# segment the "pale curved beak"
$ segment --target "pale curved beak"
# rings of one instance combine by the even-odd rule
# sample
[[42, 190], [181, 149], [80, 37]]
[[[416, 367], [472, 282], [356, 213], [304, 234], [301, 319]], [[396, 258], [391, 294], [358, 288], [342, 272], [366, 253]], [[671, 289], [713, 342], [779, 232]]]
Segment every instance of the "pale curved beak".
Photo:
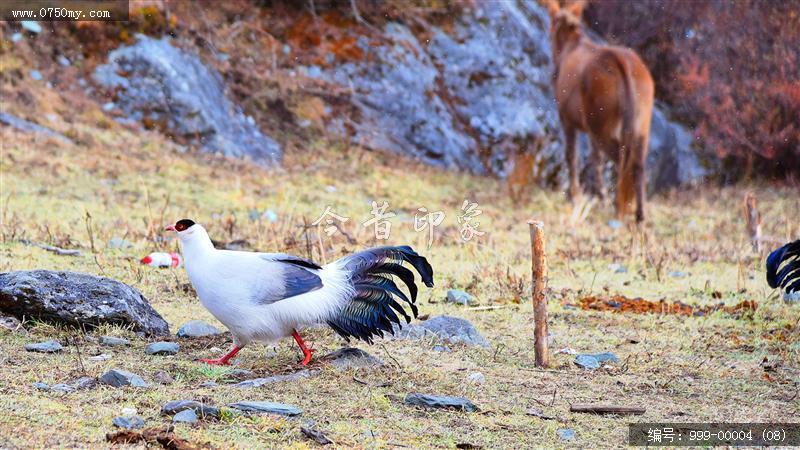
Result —
[[175, 225], [170, 225], [166, 227], [165, 226], [165, 231], [176, 231], [175, 227], [173, 226]]

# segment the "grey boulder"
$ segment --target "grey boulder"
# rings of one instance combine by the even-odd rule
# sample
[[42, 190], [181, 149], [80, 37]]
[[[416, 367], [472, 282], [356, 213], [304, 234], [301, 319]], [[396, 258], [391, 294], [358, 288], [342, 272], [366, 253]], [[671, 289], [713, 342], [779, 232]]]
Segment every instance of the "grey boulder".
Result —
[[219, 409], [194, 400], [178, 400], [176, 401], [171, 401], [162, 406], [161, 413], [164, 415], [173, 415], [190, 409], [202, 417], [210, 417], [219, 418], [221, 413]]
[[152, 355], [174, 355], [178, 353], [180, 347], [177, 343], [167, 342], [156, 342], [148, 345], [145, 349], [145, 353]]
[[19, 317], [30, 317], [81, 326], [96, 326], [102, 324], [113, 324], [125, 326], [149, 335], [165, 335], [169, 333], [168, 324], [152, 307], [144, 296], [137, 290], [118, 281], [93, 275], [62, 271], [34, 270], [0, 273], [0, 311]]
[[353, 368], [358, 368], [379, 367], [385, 364], [382, 360], [360, 349], [351, 347], [345, 347], [323, 356], [321, 359], [329, 362], [332, 366], [338, 370]]
[[490, 347], [489, 343], [472, 324], [468, 320], [451, 316], [441, 315], [429, 319], [418, 324], [407, 324], [401, 327], [394, 325], [395, 336], [402, 339], [419, 339], [433, 337], [454, 344], [462, 343], [469, 346], [478, 346], [486, 348]]
[[221, 76], [202, 62], [198, 56], [186, 52], [172, 45], [169, 38], [155, 39], [140, 34], [133, 45], [120, 47], [109, 54], [108, 63], [97, 67], [93, 76], [98, 83], [116, 95], [115, 103], [132, 120], [162, 124], [170, 136], [182, 141], [192, 141], [206, 151], [237, 157], [247, 156], [270, 167], [280, 162], [282, 151], [278, 144], [260, 131], [252, 117], [246, 116], [240, 107], [232, 103], [225, 95], [225, 87]]
[[117, 427], [125, 429], [139, 429], [143, 428], [145, 423], [143, 419], [137, 416], [119, 416], [112, 419], [112, 424]]

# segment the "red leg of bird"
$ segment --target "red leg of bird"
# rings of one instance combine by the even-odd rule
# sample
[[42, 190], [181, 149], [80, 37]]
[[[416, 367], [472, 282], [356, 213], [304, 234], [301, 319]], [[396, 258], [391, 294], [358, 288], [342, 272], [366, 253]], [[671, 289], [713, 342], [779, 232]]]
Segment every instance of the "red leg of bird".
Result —
[[212, 365], [230, 365], [229, 360], [233, 357], [240, 351], [242, 347], [234, 346], [232, 350], [225, 355], [217, 359], [198, 359], [198, 361], [206, 363]]
[[300, 347], [304, 354], [304, 360], [302, 361], [302, 365], [306, 365], [310, 362], [313, 350], [309, 349], [305, 344], [305, 343], [297, 331], [293, 329], [292, 335]]

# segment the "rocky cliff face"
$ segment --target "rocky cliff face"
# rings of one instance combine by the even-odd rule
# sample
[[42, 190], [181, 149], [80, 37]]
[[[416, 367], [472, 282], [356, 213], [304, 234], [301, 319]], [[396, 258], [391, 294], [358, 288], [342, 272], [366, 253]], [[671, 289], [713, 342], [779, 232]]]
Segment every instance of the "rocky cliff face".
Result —
[[[361, 61], [349, 61], [326, 68], [308, 67], [307, 73], [352, 89], [351, 101], [360, 113], [354, 120], [352, 140], [359, 145], [409, 155], [433, 165], [501, 176], [506, 175], [510, 153], [522, 148], [535, 148], [537, 178], [547, 184], [562, 184], [565, 178], [562, 137], [551, 87], [552, 64], [548, 32], [549, 20], [548, 13], [534, 1], [482, 2], [464, 12], [447, 31], [432, 26], [422, 37], [401, 24], [389, 23], [383, 29], [385, 43], [377, 46], [363, 39], [358, 43], [365, 56]], [[648, 165], [651, 189], [656, 190], [697, 181], [705, 174], [690, 146], [691, 137], [685, 128], [668, 120], [663, 111], [656, 110], [653, 119]], [[588, 154], [587, 139], [581, 139], [584, 162]], [[333, 128], [344, 129], [346, 124], [334, 120]]]

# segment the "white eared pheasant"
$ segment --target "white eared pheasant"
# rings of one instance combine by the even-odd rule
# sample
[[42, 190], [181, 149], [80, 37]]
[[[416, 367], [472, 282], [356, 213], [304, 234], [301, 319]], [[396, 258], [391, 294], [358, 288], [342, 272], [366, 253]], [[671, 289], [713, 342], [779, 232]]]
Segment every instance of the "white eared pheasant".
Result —
[[[232, 251], [215, 249], [205, 229], [191, 220], [183, 219], [165, 229], [177, 232], [186, 270], [203, 306], [231, 331], [234, 341], [234, 348], [221, 358], [199, 360], [210, 364], [224, 365], [245, 346], [253, 341], [272, 342], [292, 335], [304, 353], [303, 366], [310, 362], [311, 352], [297, 332], [297, 328], [325, 322], [346, 340], [352, 337], [371, 343], [374, 336], [383, 336], [385, 332], [393, 333], [393, 323], [400, 324], [399, 314], [409, 323], [411, 319], [396, 298], [408, 304], [415, 318], [417, 289], [412, 271], [402, 265], [407, 261], [417, 270], [426, 286], [433, 287], [433, 271], [428, 261], [407, 246], [373, 248], [352, 254], [322, 267], [311, 261], [287, 254]], [[392, 276], [397, 276], [408, 288], [410, 298], [393, 283]]]

